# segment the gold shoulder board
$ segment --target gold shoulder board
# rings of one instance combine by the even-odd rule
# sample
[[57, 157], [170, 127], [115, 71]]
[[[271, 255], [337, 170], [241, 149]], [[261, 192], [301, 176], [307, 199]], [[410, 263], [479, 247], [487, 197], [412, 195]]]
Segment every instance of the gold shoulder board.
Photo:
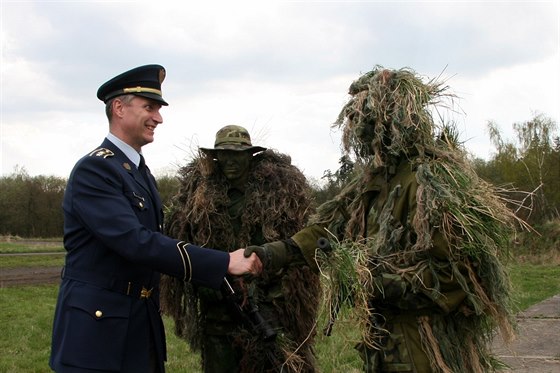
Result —
[[101, 157], [105, 158], [114, 156], [114, 154], [111, 150], [104, 148], [99, 148], [90, 153], [89, 156], [94, 156]]

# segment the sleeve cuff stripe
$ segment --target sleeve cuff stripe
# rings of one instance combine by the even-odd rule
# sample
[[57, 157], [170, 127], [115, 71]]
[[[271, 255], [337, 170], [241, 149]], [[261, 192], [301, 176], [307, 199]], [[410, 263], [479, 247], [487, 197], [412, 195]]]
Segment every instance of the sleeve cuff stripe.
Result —
[[[183, 263], [184, 275], [183, 280], [190, 282], [192, 278], [192, 267], [190, 257], [186, 249], [187, 245], [190, 245], [187, 243], [183, 243], [185, 242], [181, 241], [177, 243], [177, 248], [181, 257]], [[189, 276], [188, 280], [187, 278], [187, 272]], [[188, 264], [188, 272], [187, 269], [187, 262]]]

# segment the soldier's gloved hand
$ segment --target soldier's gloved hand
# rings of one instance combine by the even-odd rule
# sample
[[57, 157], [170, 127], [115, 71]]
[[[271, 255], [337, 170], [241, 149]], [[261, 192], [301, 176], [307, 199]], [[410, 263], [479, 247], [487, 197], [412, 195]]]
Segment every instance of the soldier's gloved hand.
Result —
[[264, 269], [270, 272], [276, 272], [290, 263], [290, 251], [286, 243], [282, 241], [275, 241], [270, 243], [266, 243], [260, 246], [249, 246], [245, 249], [244, 254], [245, 257], [249, 257], [253, 252], [257, 255], [263, 264]]

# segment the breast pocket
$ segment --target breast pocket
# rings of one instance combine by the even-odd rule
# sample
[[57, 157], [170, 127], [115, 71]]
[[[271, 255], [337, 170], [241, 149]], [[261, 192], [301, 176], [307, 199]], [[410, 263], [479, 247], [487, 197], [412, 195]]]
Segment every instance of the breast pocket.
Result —
[[131, 299], [120, 294], [89, 286], [75, 287], [67, 300], [67, 306], [65, 312], [65, 329], [64, 344], [61, 354], [61, 361], [65, 364], [93, 369], [116, 371], [120, 371], [128, 330]]

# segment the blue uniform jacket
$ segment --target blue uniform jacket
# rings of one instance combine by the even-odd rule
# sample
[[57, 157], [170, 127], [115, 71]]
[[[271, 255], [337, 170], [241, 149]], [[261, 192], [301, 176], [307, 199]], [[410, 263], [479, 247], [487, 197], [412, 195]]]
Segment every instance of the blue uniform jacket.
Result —
[[100, 147], [78, 161], [69, 178], [63, 201], [64, 219], [64, 246], [67, 251], [54, 319], [50, 365], [56, 372], [88, 372], [92, 369], [111, 372], [147, 372], [153, 360], [163, 373], [166, 356], [164, 330], [159, 311], [159, 281], [161, 272], [207, 287], [219, 288], [229, 264], [229, 253], [200, 248], [163, 235], [163, 215], [161, 201], [152, 176], [150, 185], [145, 181], [136, 167], [113, 143], [106, 139]]

